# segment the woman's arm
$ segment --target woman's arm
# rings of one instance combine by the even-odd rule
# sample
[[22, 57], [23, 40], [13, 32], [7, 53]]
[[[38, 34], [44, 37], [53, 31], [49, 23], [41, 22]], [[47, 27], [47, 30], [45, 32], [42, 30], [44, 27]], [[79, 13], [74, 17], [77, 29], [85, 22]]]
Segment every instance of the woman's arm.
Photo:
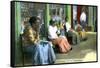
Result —
[[35, 42], [36, 44], [39, 39], [39, 35], [36, 35], [36, 32], [32, 30], [33, 29], [29, 27], [25, 29], [24, 32], [24, 36], [26, 40], [27, 38], [27, 41], [34, 44]]

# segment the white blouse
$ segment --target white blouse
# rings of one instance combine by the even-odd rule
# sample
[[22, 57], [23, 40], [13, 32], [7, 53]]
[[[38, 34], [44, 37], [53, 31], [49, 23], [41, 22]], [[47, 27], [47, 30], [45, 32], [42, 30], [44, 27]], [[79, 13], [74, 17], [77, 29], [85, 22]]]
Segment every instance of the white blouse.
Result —
[[80, 21], [84, 21], [85, 23], [86, 19], [86, 15], [85, 12], [82, 12], [81, 16], [80, 17]]
[[54, 26], [49, 26], [48, 31], [48, 37], [49, 39], [53, 39], [58, 38], [57, 33], [56, 34], [57, 30], [57, 27], [56, 26], [52, 27]]
[[69, 22], [66, 22], [66, 26], [67, 32], [71, 29], [71, 24], [70, 26]]

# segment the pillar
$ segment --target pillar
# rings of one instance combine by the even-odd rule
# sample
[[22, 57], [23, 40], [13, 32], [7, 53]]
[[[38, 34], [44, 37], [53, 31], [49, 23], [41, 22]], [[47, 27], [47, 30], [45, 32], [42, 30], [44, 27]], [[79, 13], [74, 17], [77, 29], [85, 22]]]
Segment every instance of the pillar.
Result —
[[45, 27], [46, 31], [45, 35], [47, 35], [48, 31], [49, 21], [50, 21], [50, 17], [49, 10], [50, 12], [49, 8], [49, 4], [46, 4], [45, 11]]
[[88, 17], [88, 26], [91, 26], [92, 27], [92, 31], [94, 31], [93, 24], [93, 20], [94, 22], [93, 17], [94, 17], [93, 14], [93, 7], [91, 6], [87, 8], [89, 9]]
[[15, 46], [14, 44], [15, 48], [15, 64], [19, 64], [21, 61], [20, 62], [21, 58], [20, 45], [19, 46], [20, 42], [19, 39], [20, 41], [20, 37], [21, 23], [21, 13], [20, 6], [20, 2], [15, 2], [15, 22], [12, 23], [15, 23], [15, 27], [12, 28], [15, 28]]

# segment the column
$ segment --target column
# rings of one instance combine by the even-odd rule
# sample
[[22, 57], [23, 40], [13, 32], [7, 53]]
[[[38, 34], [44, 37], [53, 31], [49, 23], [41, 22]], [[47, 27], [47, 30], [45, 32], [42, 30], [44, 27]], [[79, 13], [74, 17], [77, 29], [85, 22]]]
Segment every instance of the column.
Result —
[[79, 25], [80, 23], [80, 18], [81, 10], [81, 6], [77, 6], [77, 18]]
[[94, 31], [93, 24], [93, 7], [88, 7], [89, 11], [88, 16], [88, 26], [91, 26], [92, 27], [92, 31]]
[[47, 35], [48, 29], [50, 18], [49, 10], [50, 12], [49, 8], [49, 4], [46, 4], [45, 13], [45, 24], [46, 34], [44, 35]]
[[14, 26], [15, 30], [15, 44], [16, 42], [15, 47], [15, 64], [19, 64], [21, 60], [21, 56], [20, 47], [20, 43], [19, 39], [20, 41], [20, 37], [21, 23], [21, 15], [20, 6], [20, 2], [15, 2], [15, 22], [12, 23], [15, 23], [15, 28]]
[[66, 13], [65, 13], [68, 18], [69, 23], [71, 24], [71, 5], [66, 5], [65, 9], [66, 7], [65, 11], [66, 9]]

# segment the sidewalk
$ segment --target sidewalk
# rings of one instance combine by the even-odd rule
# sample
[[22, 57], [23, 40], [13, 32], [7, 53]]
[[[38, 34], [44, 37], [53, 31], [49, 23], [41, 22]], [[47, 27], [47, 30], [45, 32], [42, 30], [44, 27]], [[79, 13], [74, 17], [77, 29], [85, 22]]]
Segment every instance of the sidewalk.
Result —
[[88, 38], [86, 41], [82, 41], [80, 44], [76, 45], [72, 45], [73, 48], [72, 51], [68, 52], [70, 53], [65, 54], [57, 53], [56, 56], [57, 59], [55, 64], [60, 63], [66, 63], [79, 62], [83, 62], [92, 61], [96, 61], [97, 56], [96, 53], [96, 33], [87, 32]]

